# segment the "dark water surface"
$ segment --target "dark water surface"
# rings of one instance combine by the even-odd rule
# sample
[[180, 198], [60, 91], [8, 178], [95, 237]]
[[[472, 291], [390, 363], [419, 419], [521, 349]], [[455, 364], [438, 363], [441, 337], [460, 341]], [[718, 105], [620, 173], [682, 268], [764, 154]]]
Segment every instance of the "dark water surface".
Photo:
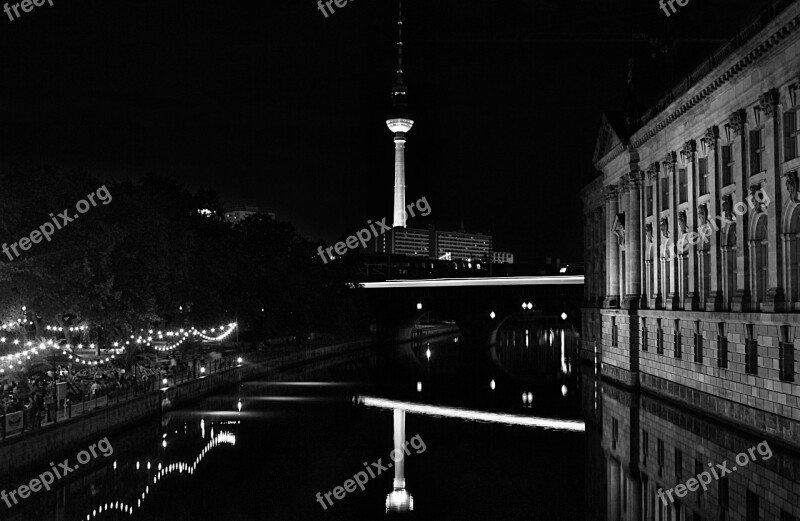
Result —
[[[534, 334], [502, 335], [494, 353], [452, 338], [366, 351], [360, 360], [304, 377], [300, 382], [259, 380], [109, 437], [115, 454], [97, 458], [54, 484], [54, 491], [39, 491], [10, 509], [0, 502], [0, 519], [109, 520], [303, 520], [330, 519], [367, 520], [385, 518], [386, 495], [392, 491], [394, 470], [387, 467], [393, 447], [393, 410], [354, 405], [353, 396], [364, 395], [518, 415], [568, 419], [587, 418], [587, 432], [572, 432], [407, 413], [405, 431], [410, 453], [405, 460], [406, 487], [414, 501], [413, 519], [460, 520], [522, 520], [634, 519], [628, 507], [633, 487], [641, 487], [642, 519], [689, 519], [694, 512], [688, 502], [678, 510], [659, 512], [649, 505], [647, 470], [624, 473], [626, 432], [618, 420], [631, 417], [630, 404], [637, 401], [595, 381], [594, 368], [575, 363], [576, 338], [567, 333], [561, 349], [561, 330]], [[355, 490], [323, 508], [316, 497], [332, 491], [378, 460], [387, 468]], [[4, 490], [12, 490], [51, 467], [44, 461], [38, 470], [2, 478]], [[670, 439], [693, 435], [691, 429], [663, 422]], [[745, 493], [732, 487], [727, 499], [730, 510], [738, 510]], [[730, 481], [749, 478], [768, 462], [758, 462], [738, 472]], [[714, 462], [713, 454], [699, 456], [686, 449], [685, 462]], [[668, 436], [651, 428], [651, 462], [657, 460], [655, 438]], [[654, 417], [689, 413], [669, 412], [652, 399]], [[784, 491], [797, 494], [797, 483], [781, 477]], [[56, 465], [65, 458], [74, 461], [80, 448], [53, 459]], [[779, 455], [784, 465], [796, 465], [790, 453]], [[737, 434], [716, 426], [732, 440]], [[711, 505], [711, 490], [703, 498]], [[677, 480], [663, 479], [671, 488]]]

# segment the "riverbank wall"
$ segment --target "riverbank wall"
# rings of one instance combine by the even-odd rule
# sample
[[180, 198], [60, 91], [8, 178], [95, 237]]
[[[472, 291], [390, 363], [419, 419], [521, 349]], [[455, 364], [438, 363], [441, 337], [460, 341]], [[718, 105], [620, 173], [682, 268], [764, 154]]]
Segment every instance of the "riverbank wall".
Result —
[[141, 395], [121, 403], [108, 406], [22, 436], [8, 438], [0, 443], [0, 475], [17, 471], [41, 461], [49, 461], [53, 454], [59, 454], [70, 448], [88, 445], [122, 428], [213, 393], [219, 392], [246, 381], [266, 376], [282, 379], [289, 377], [299, 377], [308, 372], [347, 362], [359, 356], [373, 345], [373, 339], [365, 338], [338, 344], [311, 348], [291, 347], [248, 354], [242, 365], [204, 377]]

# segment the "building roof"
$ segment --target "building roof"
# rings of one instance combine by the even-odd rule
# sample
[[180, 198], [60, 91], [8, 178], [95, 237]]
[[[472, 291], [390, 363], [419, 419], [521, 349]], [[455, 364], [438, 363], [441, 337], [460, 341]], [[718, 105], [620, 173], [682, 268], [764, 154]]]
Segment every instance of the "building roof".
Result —
[[[640, 118], [634, 122], [630, 139], [619, 136], [619, 127], [615, 126], [620, 141], [616, 145], [597, 150], [601, 147], [596, 147], [594, 163], [596, 169], [601, 169], [629, 148], [640, 147], [690, 110], [752, 65], [789, 35], [800, 28], [800, 14], [774, 30], [768, 26], [773, 23], [792, 5], [797, 5], [796, 0], [775, 0], [752, 22], [707, 58]], [[771, 29], [767, 35], [762, 34], [767, 29]]]

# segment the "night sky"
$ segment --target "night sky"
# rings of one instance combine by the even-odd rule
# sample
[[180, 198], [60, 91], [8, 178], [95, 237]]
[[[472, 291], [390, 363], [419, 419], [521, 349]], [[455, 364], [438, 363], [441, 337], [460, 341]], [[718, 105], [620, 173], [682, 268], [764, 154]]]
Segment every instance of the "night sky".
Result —
[[[385, 123], [395, 66], [397, 0], [352, 0], [325, 19], [314, 0], [260, 2], [52, 0], [13, 21], [0, 12], [0, 167], [26, 161], [80, 168], [107, 179], [153, 173], [176, 176], [191, 188], [215, 188], [228, 207], [247, 204], [275, 212], [311, 239], [335, 240], [346, 228], [355, 229], [392, 214], [393, 142]], [[415, 124], [407, 141], [407, 203], [425, 195], [433, 211], [429, 217], [440, 229], [457, 229], [462, 217], [468, 230], [493, 233], [497, 250], [514, 251], [519, 261], [554, 256], [580, 261], [582, 253], [581, 212], [577, 192], [591, 167], [594, 142], [602, 111], [623, 111], [627, 101], [628, 60], [634, 57], [633, 89], [642, 105], [648, 106], [767, 5], [769, 1], [692, 0], [668, 18], [653, 0], [626, 1], [509, 0], [501, 2], [469, 0], [404, 0], [405, 74]]]

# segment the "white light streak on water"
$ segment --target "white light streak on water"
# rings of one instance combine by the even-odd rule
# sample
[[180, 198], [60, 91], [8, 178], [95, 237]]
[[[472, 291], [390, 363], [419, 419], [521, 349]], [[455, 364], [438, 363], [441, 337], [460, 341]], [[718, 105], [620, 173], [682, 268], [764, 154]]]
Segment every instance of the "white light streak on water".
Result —
[[487, 412], [460, 408], [429, 405], [411, 402], [406, 402], [359, 395], [357, 401], [365, 406], [389, 409], [403, 409], [410, 413], [414, 413], [440, 417], [457, 418], [466, 420], [522, 426], [533, 427], [556, 430], [564, 430], [578, 432], [585, 432], [585, 422], [574, 420], [568, 420]]

